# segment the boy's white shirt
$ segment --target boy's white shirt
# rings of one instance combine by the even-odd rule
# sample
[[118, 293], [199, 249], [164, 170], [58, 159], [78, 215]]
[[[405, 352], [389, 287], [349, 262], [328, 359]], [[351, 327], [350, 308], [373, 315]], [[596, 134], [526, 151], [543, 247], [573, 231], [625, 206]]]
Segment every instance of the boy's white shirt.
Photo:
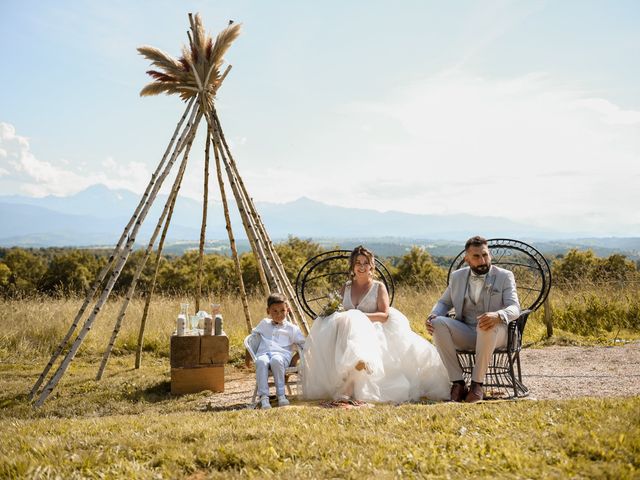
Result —
[[265, 318], [253, 329], [252, 333], [258, 333], [261, 337], [261, 341], [255, 356], [259, 356], [266, 353], [278, 353], [284, 356], [290, 361], [293, 353], [293, 345], [295, 344], [302, 348], [305, 342], [305, 338], [298, 326], [285, 319], [281, 324], [275, 324], [271, 318]]

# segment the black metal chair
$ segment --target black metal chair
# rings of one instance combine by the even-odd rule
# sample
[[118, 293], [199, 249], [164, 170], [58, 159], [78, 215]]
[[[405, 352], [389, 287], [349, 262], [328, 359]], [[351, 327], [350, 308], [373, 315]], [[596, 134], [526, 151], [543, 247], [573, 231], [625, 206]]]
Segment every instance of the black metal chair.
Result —
[[[305, 313], [313, 319], [317, 317], [327, 304], [332, 293], [337, 291], [350, 279], [349, 264], [350, 250], [335, 250], [322, 253], [308, 260], [298, 273], [296, 280], [296, 295]], [[388, 291], [391, 305], [394, 301], [395, 286], [390, 273], [383, 263], [376, 256], [375, 261], [377, 278], [384, 283]]]
[[[548, 263], [542, 254], [532, 246], [517, 240], [497, 238], [487, 240], [493, 265], [512, 271], [514, 275], [521, 308], [521, 315], [509, 324], [507, 346], [494, 351], [493, 358], [486, 375], [484, 385], [486, 397], [514, 398], [528, 396], [529, 390], [522, 382], [520, 355], [524, 331], [528, 317], [543, 304], [549, 293], [551, 286], [551, 272]], [[475, 350], [459, 350], [457, 354], [466, 382], [470, 381], [472, 370], [475, 363]], [[452, 272], [465, 266], [464, 250], [450, 263], [447, 284]]]

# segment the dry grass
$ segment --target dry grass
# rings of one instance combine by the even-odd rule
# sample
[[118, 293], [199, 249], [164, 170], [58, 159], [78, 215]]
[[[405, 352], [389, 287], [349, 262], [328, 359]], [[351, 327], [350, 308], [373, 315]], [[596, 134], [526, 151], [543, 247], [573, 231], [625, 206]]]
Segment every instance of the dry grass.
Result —
[[[640, 468], [640, 401], [637, 397], [617, 399], [585, 399], [565, 401], [494, 402], [475, 406], [445, 404], [386, 406], [350, 411], [328, 410], [310, 407], [253, 411], [208, 412], [206, 406], [207, 393], [176, 397], [169, 394], [168, 341], [182, 298], [156, 298], [150, 311], [142, 370], [133, 370], [134, 351], [143, 301], [133, 301], [106, 375], [99, 383], [93, 380], [120, 305], [115, 300], [108, 303], [62, 381], [42, 408], [33, 410], [25, 396], [72, 320], [82, 300], [41, 298], [0, 301], [0, 478], [237, 478], [247, 476], [262, 478], [316, 478], [479, 477], [635, 478]], [[394, 305], [407, 314], [415, 330], [426, 336], [423, 319], [437, 298], [438, 291], [400, 290]], [[221, 299], [234, 362], [243, 363], [241, 341], [247, 331], [240, 301], [231, 296]], [[525, 342], [541, 342], [545, 329], [538, 315], [529, 322]], [[264, 314], [264, 299], [256, 297], [249, 302], [255, 324]], [[581, 342], [602, 341], [574, 334]]]
[[[616, 339], [640, 338], [640, 295], [636, 289], [588, 289], [573, 292], [552, 291], [551, 300], [556, 343], [585, 344], [611, 344]], [[51, 355], [68, 330], [82, 301], [80, 298], [54, 298], [42, 296], [26, 299], [0, 301], [0, 318], [3, 326], [0, 341], [0, 359], [18, 358], [22, 360], [39, 359]], [[145, 332], [145, 351], [163, 357], [168, 357], [168, 337], [175, 328], [175, 320], [182, 298], [158, 296], [152, 302]], [[397, 290], [394, 306], [407, 315], [415, 331], [428, 338], [424, 323], [424, 319], [438, 298], [440, 292], [429, 289], [406, 289]], [[243, 357], [242, 339], [248, 333], [241, 302], [236, 294], [214, 299], [223, 305], [224, 328], [230, 339], [232, 363], [241, 362]], [[106, 304], [78, 353], [79, 356], [101, 354], [105, 349], [120, 307], [120, 300], [114, 299]], [[131, 303], [114, 349], [114, 355], [135, 352], [144, 301], [135, 298]], [[525, 333], [524, 345], [537, 345], [547, 342], [542, 309], [530, 316]], [[248, 301], [254, 326], [265, 315], [264, 298], [255, 296]]]
[[454, 477], [489, 478], [636, 478], [640, 464], [640, 399], [626, 399], [590, 399], [562, 401], [496, 403], [472, 406], [452, 404], [388, 406], [348, 411], [302, 408], [208, 413], [193, 410], [156, 413], [155, 409], [140, 408], [136, 414], [95, 417], [11, 419], [0, 420], [0, 478], [285, 478], [449, 478]]

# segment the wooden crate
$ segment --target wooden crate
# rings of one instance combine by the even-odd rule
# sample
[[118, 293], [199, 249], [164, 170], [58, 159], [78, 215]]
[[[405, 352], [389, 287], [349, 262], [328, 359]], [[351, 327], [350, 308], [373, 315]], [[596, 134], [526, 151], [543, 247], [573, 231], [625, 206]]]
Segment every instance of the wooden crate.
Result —
[[205, 390], [210, 390], [214, 392], [224, 392], [224, 364], [228, 361], [229, 351], [229, 343], [227, 335], [213, 336], [174, 336], [171, 339], [170, 357], [171, 373], [171, 393], [176, 394], [194, 393]]
[[181, 368], [171, 368], [171, 394], [182, 394], [195, 393], [207, 390], [214, 392], [224, 392], [224, 366], [201, 366], [203, 367]]

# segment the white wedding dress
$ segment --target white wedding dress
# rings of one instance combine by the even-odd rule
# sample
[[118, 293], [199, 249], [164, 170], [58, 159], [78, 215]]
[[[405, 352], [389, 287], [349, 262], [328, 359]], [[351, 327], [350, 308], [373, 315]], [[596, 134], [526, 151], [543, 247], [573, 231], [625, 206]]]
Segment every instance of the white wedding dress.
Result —
[[[327, 317], [318, 317], [313, 324], [304, 348], [304, 369], [302, 378], [303, 396], [309, 399], [323, 399], [336, 398], [342, 392], [346, 381], [353, 381], [353, 399], [376, 402], [404, 402], [424, 397], [434, 400], [448, 400], [450, 393], [450, 384], [447, 373], [435, 347], [425, 339], [411, 330], [408, 320], [401, 312], [390, 307], [388, 320], [383, 323], [370, 321], [364, 313], [377, 312], [377, 296], [381, 282], [375, 281], [357, 306], [352, 304], [350, 283], [346, 285], [342, 303], [346, 311], [335, 313]], [[356, 371], [355, 366], [361, 360], [367, 364], [367, 370]]]

